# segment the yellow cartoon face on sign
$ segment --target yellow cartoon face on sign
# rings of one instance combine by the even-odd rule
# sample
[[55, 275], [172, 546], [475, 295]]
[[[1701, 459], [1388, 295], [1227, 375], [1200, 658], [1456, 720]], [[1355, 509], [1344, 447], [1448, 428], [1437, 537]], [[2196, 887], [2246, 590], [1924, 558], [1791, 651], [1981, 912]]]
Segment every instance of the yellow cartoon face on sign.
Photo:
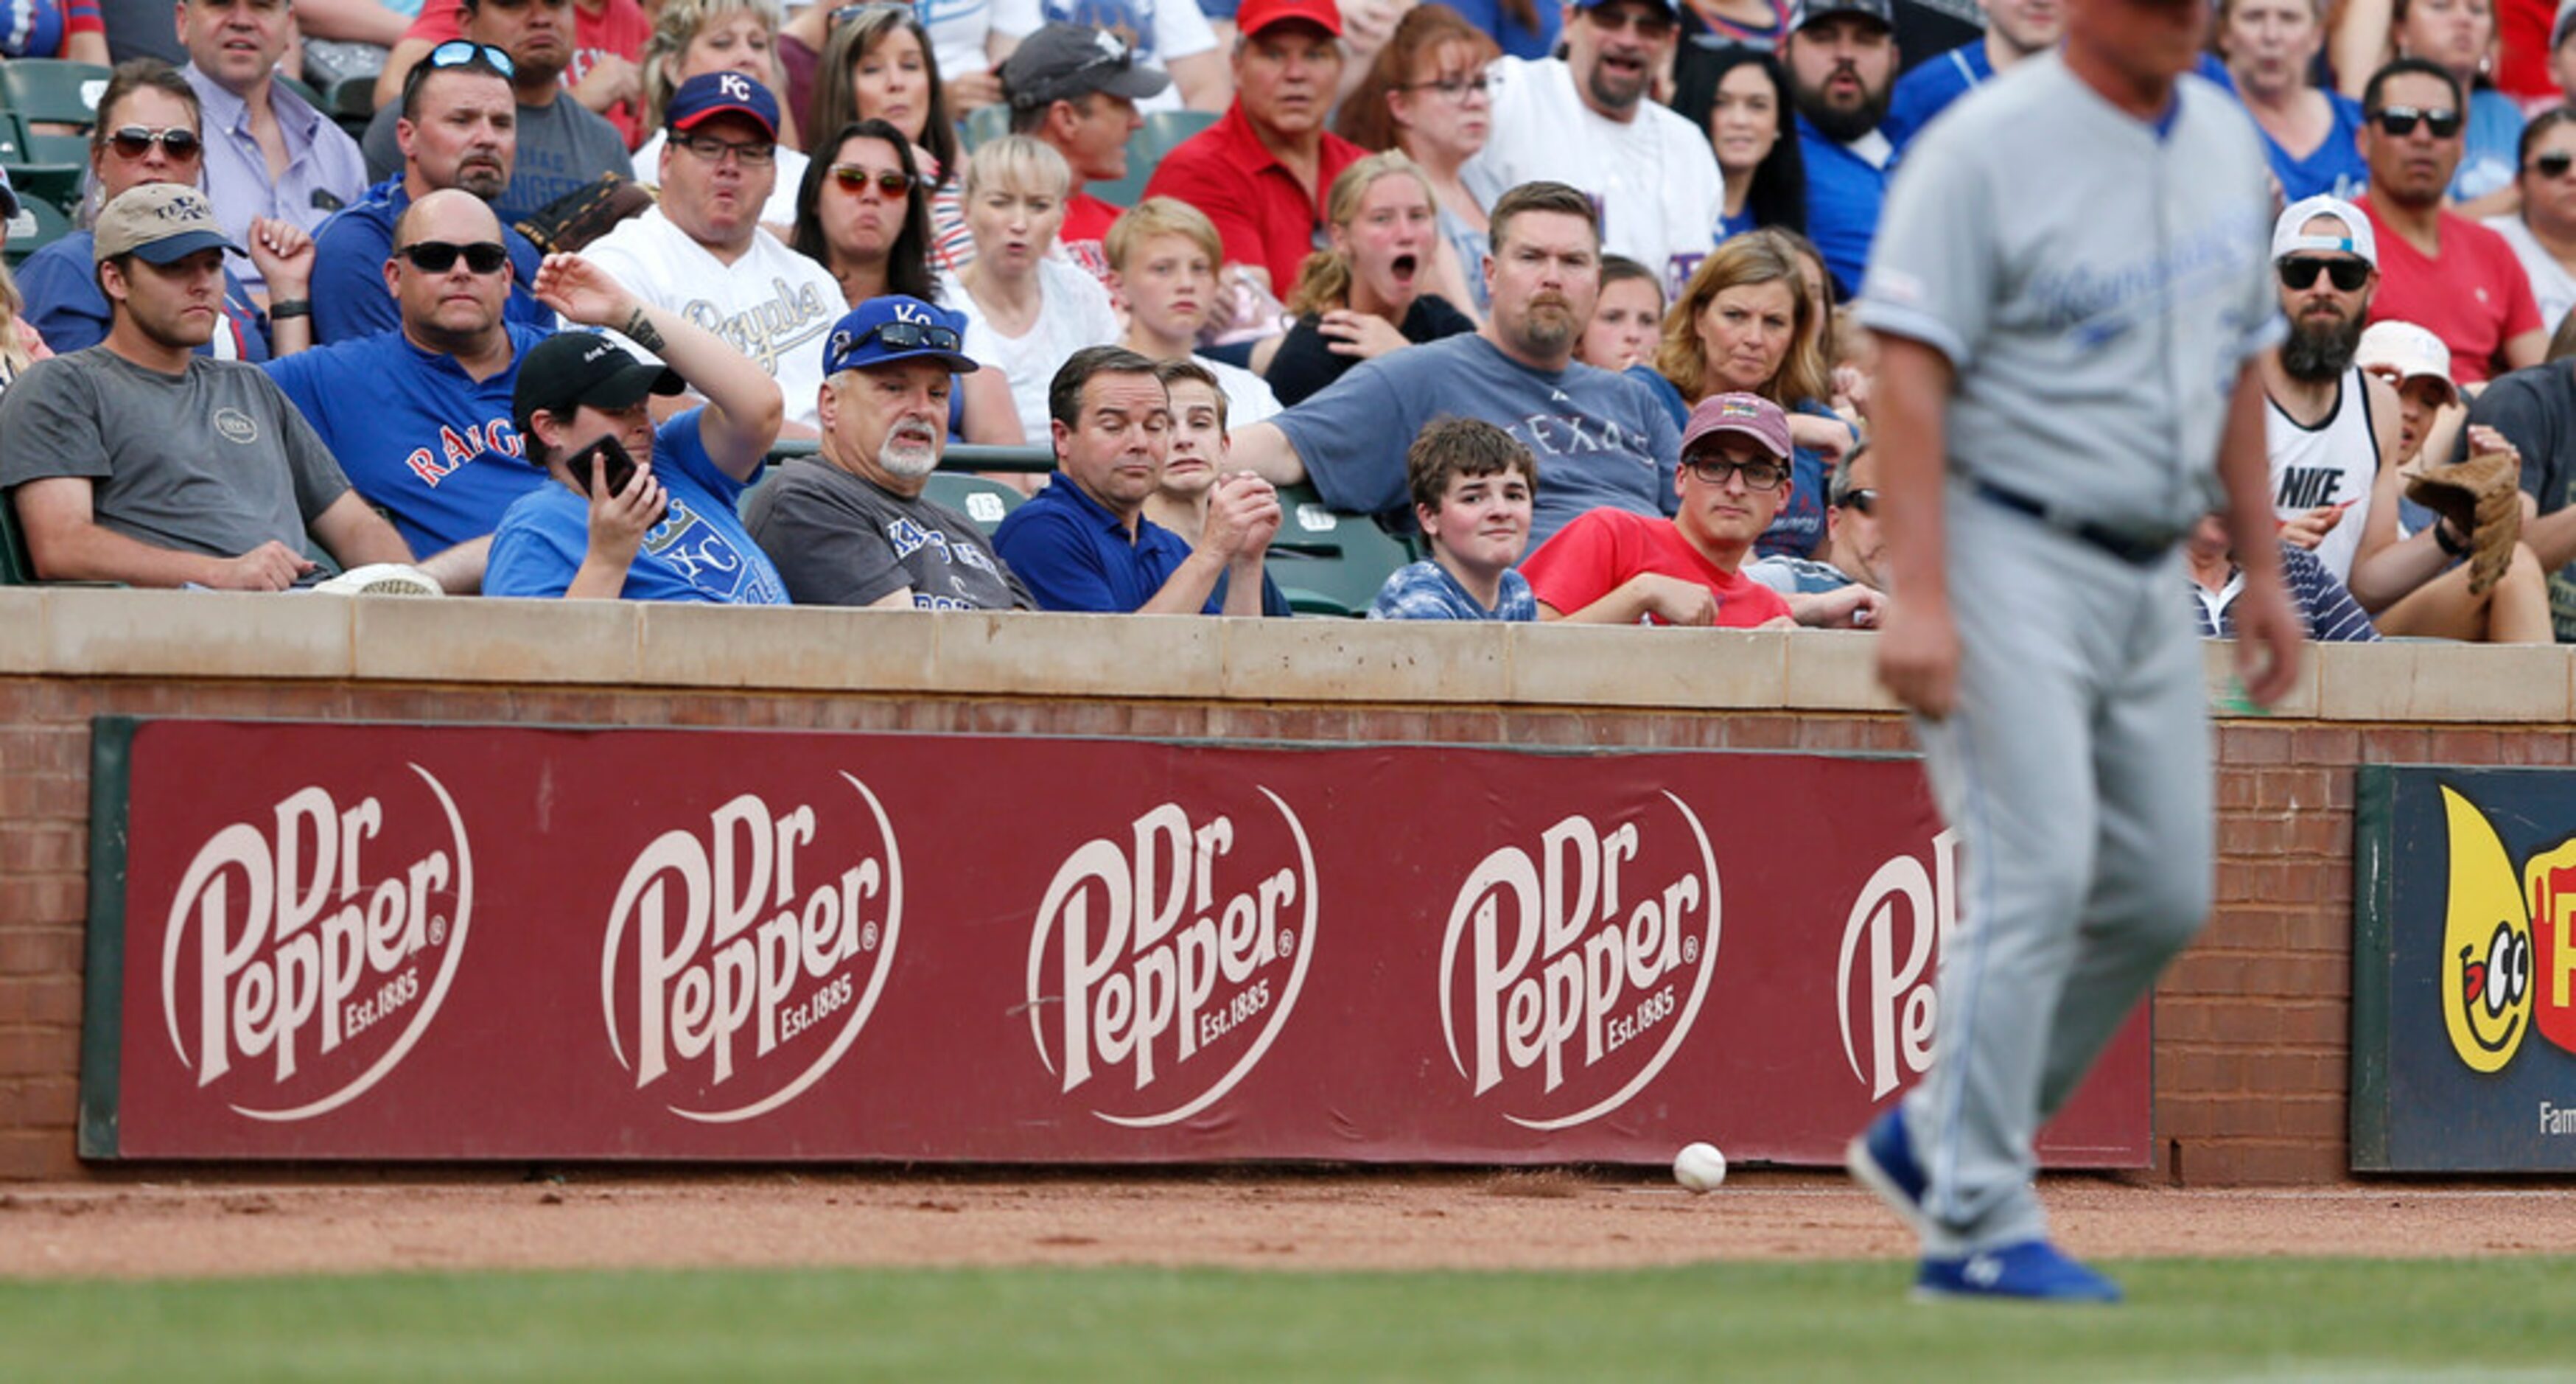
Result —
[[2445, 786], [2442, 791], [2447, 815], [2450, 869], [2442, 968], [2443, 1014], [2455, 1053], [2471, 1069], [2488, 1074], [2500, 1070], [2515, 1054], [2529, 1024], [2532, 995], [2532, 933], [2522, 881], [2494, 829], [2465, 797]]

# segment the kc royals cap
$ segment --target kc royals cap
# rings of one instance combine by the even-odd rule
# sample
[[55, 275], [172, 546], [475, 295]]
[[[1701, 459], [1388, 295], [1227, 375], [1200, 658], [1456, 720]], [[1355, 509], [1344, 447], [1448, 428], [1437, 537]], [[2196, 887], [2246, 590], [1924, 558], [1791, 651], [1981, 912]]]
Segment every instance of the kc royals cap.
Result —
[[1754, 440], [1779, 459], [1786, 460], [1793, 454], [1789, 426], [1784, 412], [1775, 403], [1751, 394], [1731, 393], [1706, 397], [1691, 412], [1681, 438], [1680, 455], [1687, 457], [1698, 440], [1720, 433], [1739, 434]]
[[2457, 402], [2458, 390], [2450, 375], [2451, 359], [2447, 345], [2432, 331], [2415, 323], [2391, 319], [2372, 324], [2360, 337], [2354, 363], [2371, 372], [2393, 371], [2400, 386], [2422, 377], [2439, 381], [2449, 402]]
[[523, 438], [530, 433], [530, 420], [538, 410], [563, 418], [583, 404], [611, 410], [629, 407], [651, 394], [675, 397], [687, 388], [680, 376], [665, 366], [640, 361], [604, 335], [579, 331], [558, 332], [527, 351], [521, 361], [513, 392], [513, 419]]
[[716, 115], [730, 113], [744, 115], [754, 120], [773, 141], [777, 137], [780, 109], [776, 97], [765, 86], [740, 72], [703, 73], [684, 82], [675, 93], [666, 112], [666, 126], [673, 131], [687, 132]]
[[1873, 20], [1892, 31], [1894, 27], [1892, 0], [1798, 0], [1790, 7], [1787, 32], [1795, 32], [1818, 20], [1839, 15], [1855, 15]]
[[94, 262], [101, 262], [130, 252], [155, 265], [165, 265], [209, 247], [240, 251], [223, 235], [206, 195], [192, 185], [159, 182], [133, 187], [107, 204], [95, 222]]
[[954, 373], [972, 373], [981, 367], [961, 351], [964, 316], [908, 296], [886, 295], [869, 299], [837, 321], [824, 346], [824, 371], [827, 376], [914, 358], [933, 358], [944, 362]]
[[1086, 25], [1050, 22], [1023, 40], [1002, 66], [1000, 76], [1006, 100], [1016, 109], [1042, 109], [1059, 100], [1076, 100], [1099, 91], [1137, 101], [1160, 94], [1170, 86], [1170, 76], [1158, 70], [1136, 67], [1133, 49], [1111, 32]]
[[[2351, 254], [2376, 267], [2375, 234], [2367, 215], [2351, 203], [2331, 196], [2321, 195], [2304, 199], [2286, 208], [2276, 221], [2270, 251], [2275, 262], [2300, 251], [2342, 252]], [[2316, 235], [2305, 230], [2309, 223], [2322, 217], [2334, 220], [2343, 227], [2343, 235]]]
[[1245, 0], [1236, 13], [1239, 34], [1249, 38], [1276, 24], [1291, 21], [1303, 21], [1316, 25], [1337, 38], [1343, 33], [1340, 11], [1335, 0]]

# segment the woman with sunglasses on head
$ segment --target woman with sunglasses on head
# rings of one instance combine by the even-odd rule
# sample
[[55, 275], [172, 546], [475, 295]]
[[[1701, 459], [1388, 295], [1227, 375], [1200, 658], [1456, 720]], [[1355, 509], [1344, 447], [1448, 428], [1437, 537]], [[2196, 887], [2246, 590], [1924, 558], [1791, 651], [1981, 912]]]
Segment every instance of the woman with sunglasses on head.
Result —
[[833, 131], [859, 120], [880, 119], [898, 129], [914, 146], [914, 166], [930, 183], [933, 236], [930, 252], [933, 267], [946, 271], [961, 270], [975, 255], [973, 238], [966, 228], [961, 181], [960, 145], [955, 126], [946, 114], [945, 88], [927, 30], [911, 8], [870, 3], [839, 24], [824, 52], [814, 95], [810, 130]]
[[1443, 4], [1420, 4], [1406, 13], [1336, 117], [1336, 132], [1367, 151], [1398, 150], [1409, 156], [1432, 189], [1442, 247], [1430, 271], [1429, 290], [1475, 319], [1490, 305], [1481, 267], [1490, 247], [1486, 209], [1467, 188], [1459, 170], [1484, 147], [1492, 125], [1491, 81], [1484, 69], [1499, 53], [1495, 39]]
[[1736, 46], [1717, 50], [1687, 69], [1674, 97], [1673, 108], [1702, 126], [1722, 175], [1724, 213], [1714, 238], [1720, 240], [1765, 226], [1804, 232], [1807, 182], [1787, 80], [1776, 59], [1758, 49]]
[[[100, 97], [98, 121], [90, 133], [89, 188], [83, 218], [132, 187], [155, 183], [200, 184], [202, 170], [201, 115], [197, 93], [174, 69], [155, 59], [138, 59], [119, 66]], [[304, 349], [312, 343], [309, 290], [314, 259], [312, 238], [289, 222], [254, 217], [245, 246], [268, 284], [271, 311], [264, 312], [228, 267], [220, 323], [200, 355], [257, 362]], [[98, 344], [109, 332], [111, 309], [96, 280], [91, 233], [81, 230], [35, 252], [17, 270], [28, 307], [27, 318], [56, 351], [68, 353]]]
[[[830, 269], [850, 307], [891, 293], [939, 304], [942, 286], [926, 259], [930, 232], [927, 189], [916, 174], [911, 141], [883, 120], [864, 120], [843, 126], [828, 148], [821, 149], [794, 191], [792, 248]], [[959, 387], [952, 394], [950, 433], [958, 439], [979, 444], [1017, 445], [1026, 441], [1007, 379], [998, 371], [979, 371], [957, 376]]]
[[977, 244], [974, 261], [961, 271], [941, 273], [942, 303], [968, 317], [965, 352], [1007, 377], [1024, 436], [1034, 439], [1051, 436], [1047, 396], [1055, 371], [1078, 349], [1117, 342], [1121, 328], [1105, 287], [1086, 271], [1049, 254], [1063, 217], [1072, 173], [1059, 151], [1028, 136], [1006, 135], [985, 143], [969, 160], [964, 180], [968, 220]]
[[[646, 124], [654, 131], [632, 158], [639, 183], [657, 187], [660, 157], [669, 134], [662, 124], [664, 111], [680, 85], [691, 77], [713, 72], [738, 72], [779, 95], [781, 86], [774, 49], [780, 18], [776, 0], [666, 0], [658, 13], [653, 36], [644, 50], [642, 70], [646, 101]], [[793, 109], [783, 99], [776, 156], [777, 179], [760, 220], [782, 236], [795, 221], [795, 194], [809, 163], [796, 132]]]
[[2519, 213], [2488, 217], [2486, 224], [2503, 235], [2527, 273], [2545, 330], [2557, 332], [2576, 306], [2576, 108], [2559, 105], [2533, 116], [2525, 127], [2519, 146]]

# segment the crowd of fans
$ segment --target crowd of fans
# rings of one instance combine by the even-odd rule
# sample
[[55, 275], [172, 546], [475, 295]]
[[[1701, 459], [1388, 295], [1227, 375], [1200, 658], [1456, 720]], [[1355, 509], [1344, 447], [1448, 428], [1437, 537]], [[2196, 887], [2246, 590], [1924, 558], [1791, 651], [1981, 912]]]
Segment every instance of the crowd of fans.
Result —
[[[78, 226], [0, 277], [0, 487], [39, 576], [129, 583], [1000, 609], [1288, 614], [1268, 558], [1294, 484], [1409, 537], [1427, 557], [1390, 577], [1371, 616], [1844, 627], [1873, 625], [1884, 605], [1870, 435], [1873, 345], [1842, 308], [1864, 281], [1886, 185], [1951, 103], [2051, 51], [2063, 18], [2052, 0], [1988, 0], [1982, 31], [1911, 0], [1132, 0], [1078, 8], [1057, 0], [779, 7], [771, 0], [178, 0], [175, 13], [81, 0], [27, 0], [0, 58], [123, 59], [97, 98]], [[2219, 0], [2201, 75], [2239, 97], [2275, 174], [2272, 258], [2288, 338], [2261, 358], [2280, 541], [2317, 638], [2576, 639], [2576, 77], [2576, 0]], [[952, 442], [1051, 449], [996, 530], [929, 495]], [[2179, 590], [2224, 635], [2237, 568], [2215, 523], [2186, 543]], [[2500, 519], [2415, 503], [2448, 466], [2521, 478]], [[300, 94], [329, 81], [378, 100], [357, 139]], [[783, 437], [814, 454], [765, 467]]]

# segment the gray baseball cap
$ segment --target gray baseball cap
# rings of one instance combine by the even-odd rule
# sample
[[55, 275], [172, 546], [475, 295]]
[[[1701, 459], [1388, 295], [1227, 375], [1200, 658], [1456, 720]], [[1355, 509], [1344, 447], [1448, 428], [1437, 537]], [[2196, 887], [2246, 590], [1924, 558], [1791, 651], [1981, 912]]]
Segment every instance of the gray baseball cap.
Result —
[[1138, 101], [1159, 94], [1170, 86], [1170, 76], [1159, 70], [1136, 67], [1134, 51], [1114, 33], [1088, 26], [1053, 21], [1025, 38], [1003, 64], [1000, 75], [1006, 100], [1017, 109], [1035, 109], [1100, 91]]
[[241, 254], [241, 250], [224, 236], [207, 197], [194, 186], [172, 183], [155, 183], [133, 187], [107, 204], [95, 220], [94, 262], [101, 262], [129, 252], [155, 265], [167, 265], [205, 248], [221, 248]]
[[1872, 19], [1890, 30], [1894, 28], [1892, 0], [1799, 0], [1791, 6], [1787, 27], [1790, 32], [1795, 32], [1820, 19], [1847, 14]]

